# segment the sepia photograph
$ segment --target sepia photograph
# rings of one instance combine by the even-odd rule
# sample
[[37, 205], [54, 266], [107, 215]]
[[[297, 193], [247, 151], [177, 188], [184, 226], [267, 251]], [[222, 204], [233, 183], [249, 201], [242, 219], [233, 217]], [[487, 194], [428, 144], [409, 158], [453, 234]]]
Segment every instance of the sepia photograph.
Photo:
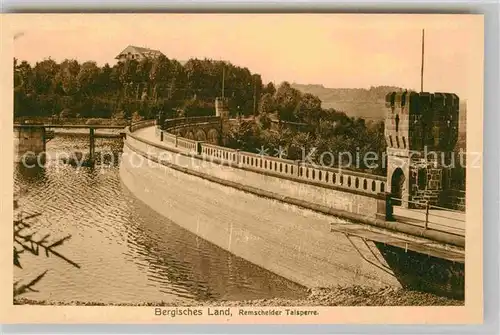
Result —
[[[166, 321], [181, 317], [214, 322], [264, 320], [333, 320], [334, 307], [468, 307], [482, 304], [482, 138], [483, 24], [482, 15], [232, 14], [31, 14], [3, 17], [4, 34], [12, 34], [2, 52], [2, 63], [11, 79], [2, 82], [2, 92], [13, 101], [3, 110], [3, 157], [12, 157], [13, 170], [5, 170], [3, 178], [13, 184], [5, 211], [2, 232], [11, 254], [2, 256], [3, 292], [12, 292], [12, 298], [2, 303], [12, 311], [35, 306], [148, 307], [144, 315]], [[398, 316], [412, 318], [403, 308]], [[442, 315], [454, 316], [451, 308]]]

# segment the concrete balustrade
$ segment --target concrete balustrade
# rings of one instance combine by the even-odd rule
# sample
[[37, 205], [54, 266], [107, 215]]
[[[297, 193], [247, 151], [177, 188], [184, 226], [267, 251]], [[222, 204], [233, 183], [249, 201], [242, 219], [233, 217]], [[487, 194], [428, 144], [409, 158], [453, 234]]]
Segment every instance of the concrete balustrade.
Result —
[[331, 185], [367, 193], [374, 194], [385, 193], [386, 177], [381, 176], [366, 174], [353, 171], [323, 167], [317, 167], [305, 164], [301, 164], [299, 167], [299, 171], [298, 176], [302, 179], [318, 182], [327, 185]]
[[200, 150], [199, 154], [201, 154], [204, 158], [211, 157], [217, 158], [222, 160], [229, 161], [234, 163], [238, 163], [238, 150], [223, 147], [206, 143], [200, 143]]
[[177, 140], [177, 147], [179, 147], [191, 152], [197, 152], [197, 141], [184, 138], [180, 137], [178, 137]]
[[205, 156], [231, 161], [242, 167], [253, 170], [259, 170], [265, 172], [269, 172], [275, 175], [282, 175], [285, 177], [297, 177], [301, 179], [330, 186], [342, 187], [348, 190], [355, 190], [362, 193], [377, 194], [385, 192], [385, 177], [381, 176], [372, 175], [337, 169], [333, 169], [324, 167], [315, 167], [311, 165], [307, 165], [299, 161], [295, 161], [245, 152], [214, 145], [201, 143], [201, 154]]
[[298, 171], [298, 163], [293, 161], [267, 156], [244, 152], [239, 152], [240, 159], [239, 160], [241, 166], [253, 169], [270, 172], [274, 174], [280, 174], [289, 177], [296, 176]]
[[163, 131], [163, 141], [169, 143], [173, 145], [176, 145], [177, 140], [177, 136], [173, 134]]

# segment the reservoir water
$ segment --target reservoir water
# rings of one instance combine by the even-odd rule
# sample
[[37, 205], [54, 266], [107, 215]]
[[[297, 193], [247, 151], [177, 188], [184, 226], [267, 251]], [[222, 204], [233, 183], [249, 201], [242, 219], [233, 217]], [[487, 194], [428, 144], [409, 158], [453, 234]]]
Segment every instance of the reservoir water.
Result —
[[165, 301], [169, 302], [192, 300], [243, 300], [279, 297], [284, 298], [298, 298], [306, 295], [305, 288], [237, 257], [187, 231], [155, 212], [131, 194], [121, 182], [119, 174], [119, 159], [122, 148], [122, 139], [96, 139], [96, 151], [109, 153], [106, 159], [93, 168], [85, 167], [76, 168], [61, 161], [62, 154], [74, 151], [88, 152], [88, 137], [84, 136], [58, 134], [47, 145], [48, 158], [45, 167], [26, 168], [21, 163], [14, 166], [14, 190], [20, 194], [19, 204], [23, 214], [42, 213], [39, 217], [32, 220], [33, 228], [40, 237], [50, 233], [54, 240], [71, 234], [71, 239], [58, 248], [59, 252], [80, 265], [78, 269], [55, 257], [35, 256], [23, 253], [21, 259], [22, 269], [15, 268], [14, 280], [29, 281], [47, 269], [47, 274], [36, 286], [37, 292], [31, 292], [23, 296], [30, 299], [56, 301], [86, 301], [110, 303], [136, 303]]

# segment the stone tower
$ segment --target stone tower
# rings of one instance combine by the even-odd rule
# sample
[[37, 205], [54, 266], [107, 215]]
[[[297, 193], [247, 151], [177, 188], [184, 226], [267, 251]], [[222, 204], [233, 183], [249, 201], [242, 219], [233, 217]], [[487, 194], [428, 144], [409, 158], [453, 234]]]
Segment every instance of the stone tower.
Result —
[[229, 114], [228, 99], [224, 97], [217, 97], [215, 103], [216, 116], [222, 117], [220, 118], [222, 119], [227, 119], [229, 118]]
[[385, 137], [387, 144], [387, 191], [391, 193], [394, 198], [402, 199], [402, 203], [394, 200], [394, 205], [401, 205], [405, 207], [422, 207], [428, 202], [433, 205], [438, 205], [445, 201], [446, 193], [450, 185], [450, 174], [453, 156], [453, 151], [458, 138], [459, 100], [457, 95], [448, 93], [406, 92], [393, 92], [386, 95], [386, 102]]
[[218, 97], [215, 101], [215, 108], [216, 116], [220, 117], [221, 124], [220, 128], [220, 132], [218, 142], [221, 146], [226, 144], [227, 135], [229, 132], [230, 125], [229, 120], [229, 102], [228, 98], [224, 97]]

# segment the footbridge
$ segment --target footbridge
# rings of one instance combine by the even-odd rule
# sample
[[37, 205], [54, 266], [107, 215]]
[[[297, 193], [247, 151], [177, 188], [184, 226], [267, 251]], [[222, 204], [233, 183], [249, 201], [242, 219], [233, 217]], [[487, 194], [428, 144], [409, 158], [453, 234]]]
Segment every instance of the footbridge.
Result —
[[[17, 123], [13, 124], [14, 134], [15, 161], [18, 162], [27, 159], [36, 161], [37, 157], [45, 155], [46, 149], [46, 144], [56, 135], [56, 129], [75, 129], [88, 131], [89, 141], [89, 161], [93, 161], [95, 154], [95, 138], [122, 138], [125, 134], [123, 125], [77, 124], [43, 123], [37, 123], [25, 122], [23, 123]], [[116, 132], [110, 133], [96, 132], [100, 130], [113, 130]], [[75, 133], [78, 134], [85, 134], [83, 133]]]
[[[396, 206], [397, 200], [388, 190], [387, 177], [342, 169], [337, 169], [231, 149], [220, 145], [226, 122], [234, 122], [215, 117], [207, 117], [166, 120], [161, 128], [154, 119], [134, 124], [126, 130], [124, 155], [130, 158], [123, 160], [121, 172], [126, 185], [153, 208], [199, 236], [248, 260], [306, 286], [324, 286], [359, 283], [380, 286], [390, 285], [407, 287], [457, 297], [464, 297], [465, 214], [432, 205]], [[139, 157], [153, 167], [140, 173], [134, 168]], [[179, 202], [182, 196], [187, 196], [187, 204]], [[399, 204], [409, 201], [404, 198]]]

